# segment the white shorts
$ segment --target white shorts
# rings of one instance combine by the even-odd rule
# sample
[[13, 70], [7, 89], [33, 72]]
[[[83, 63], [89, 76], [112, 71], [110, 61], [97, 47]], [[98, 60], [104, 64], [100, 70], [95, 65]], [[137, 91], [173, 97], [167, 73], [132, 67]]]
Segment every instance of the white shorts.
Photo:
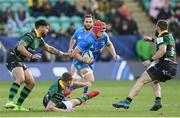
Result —
[[73, 107], [73, 106], [71, 101], [62, 101], [65, 105], [67, 109], [67, 111], [71, 111]]

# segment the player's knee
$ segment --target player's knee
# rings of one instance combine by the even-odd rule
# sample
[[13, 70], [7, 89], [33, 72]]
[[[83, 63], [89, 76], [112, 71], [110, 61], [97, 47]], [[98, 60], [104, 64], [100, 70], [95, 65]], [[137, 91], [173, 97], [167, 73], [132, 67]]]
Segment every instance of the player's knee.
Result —
[[15, 82], [21, 85], [22, 84], [24, 83], [25, 79], [24, 77], [18, 77], [20, 78], [16, 78]]
[[29, 82], [27, 86], [30, 88], [28, 89], [33, 89], [35, 85], [35, 81], [30, 81], [32, 82]]
[[94, 79], [91, 79], [90, 82], [92, 85], [94, 83]]

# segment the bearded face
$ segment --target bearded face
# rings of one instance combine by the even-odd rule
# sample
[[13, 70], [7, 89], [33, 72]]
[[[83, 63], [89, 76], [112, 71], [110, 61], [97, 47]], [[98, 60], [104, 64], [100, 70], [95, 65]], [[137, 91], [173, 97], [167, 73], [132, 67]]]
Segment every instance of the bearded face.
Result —
[[93, 20], [90, 16], [89, 18], [85, 18], [84, 22], [84, 26], [85, 30], [89, 31], [89, 29], [90, 31], [93, 25]]
[[40, 31], [41, 35], [41, 37], [45, 38], [47, 35], [49, 31], [49, 26], [41, 26], [40, 29], [41, 33]]

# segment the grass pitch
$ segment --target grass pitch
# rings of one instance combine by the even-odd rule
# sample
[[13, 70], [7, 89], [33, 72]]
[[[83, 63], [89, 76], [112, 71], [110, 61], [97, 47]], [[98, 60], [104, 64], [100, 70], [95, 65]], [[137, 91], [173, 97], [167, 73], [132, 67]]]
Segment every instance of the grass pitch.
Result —
[[[130, 109], [126, 110], [122, 109], [117, 109], [112, 107], [112, 103], [122, 100], [127, 96], [129, 91], [135, 82], [136, 81], [113, 81], [107, 80], [109, 81], [96, 81], [90, 89], [91, 90], [96, 88], [100, 91], [100, 95], [93, 99], [88, 101], [86, 105], [76, 107], [73, 112], [65, 112], [61, 113], [53, 112], [48, 112], [44, 111], [44, 108], [42, 104], [42, 99], [44, 95], [47, 91], [52, 82], [53, 81], [37, 81], [36, 86], [32, 92], [25, 101], [23, 105], [25, 108], [29, 108], [32, 110], [29, 112], [20, 112], [9, 110], [4, 109], [3, 106], [6, 102], [9, 91], [9, 88], [13, 81], [0, 81], [0, 117], [35, 117], [33, 116], [40, 117], [95, 117], [180, 117], [180, 80], [172, 80], [161, 84], [162, 90], [162, 98], [163, 106], [160, 110], [155, 112], [153, 111], [149, 111], [149, 109], [153, 103], [154, 99], [151, 86], [150, 85], [146, 85], [139, 95], [135, 98], [131, 105]], [[82, 90], [83, 89], [79, 89], [72, 92], [72, 98], [77, 98], [75, 97], [81, 96]], [[16, 102], [20, 92], [20, 90], [14, 101]]]

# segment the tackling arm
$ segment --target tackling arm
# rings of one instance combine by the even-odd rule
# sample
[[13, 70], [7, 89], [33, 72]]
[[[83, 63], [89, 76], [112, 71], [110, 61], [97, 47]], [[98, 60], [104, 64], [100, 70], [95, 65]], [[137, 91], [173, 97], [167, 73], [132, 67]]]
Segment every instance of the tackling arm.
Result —
[[52, 54], [59, 55], [60, 56], [64, 56], [64, 52], [60, 51], [57, 49], [47, 44], [46, 44], [42, 46], [43, 49]]
[[68, 110], [58, 108], [54, 106], [54, 104], [50, 102], [49, 101], [46, 107], [46, 110], [58, 112], [64, 112]]

